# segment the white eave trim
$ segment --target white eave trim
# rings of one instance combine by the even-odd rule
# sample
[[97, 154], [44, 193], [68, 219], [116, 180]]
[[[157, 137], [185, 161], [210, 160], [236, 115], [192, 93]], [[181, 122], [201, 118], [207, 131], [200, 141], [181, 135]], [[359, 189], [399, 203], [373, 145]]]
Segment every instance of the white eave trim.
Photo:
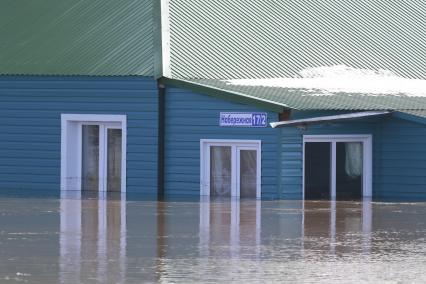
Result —
[[161, 0], [161, 32], [162, 66], [162, 76], [167, 77], [171, 77], [170, 60], [170, 14], [169, 9], [170, 5], [170, 0]]
[[270, 123], [271, 127], [273, 128], [291, 126], [295, 126], [313, 124], [317, 124], [327, 122], [339, 121], [356, 119], [369, 117], [376, 116], [381, 116], [391, 114], [391, 111], [364, 111], [366, 112], [361, 112], [345, 114], [329, 116], [324, 116], [304, 119], [290, 120], [286, 121], [274, 122]]

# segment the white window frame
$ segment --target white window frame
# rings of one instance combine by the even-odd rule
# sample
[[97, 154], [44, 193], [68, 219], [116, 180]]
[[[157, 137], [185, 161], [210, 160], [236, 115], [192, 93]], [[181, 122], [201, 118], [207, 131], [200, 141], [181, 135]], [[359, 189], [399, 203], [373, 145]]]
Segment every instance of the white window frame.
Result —
[[303, 199], [305, 199], [305, 144], [309, 142], [326, 142], [331, 143], [331, 190], [330, 195], [332, 200], [336, 200], [336, 142], [359, 142], [363, 143], [363, 171], [362, 194], [362, 198], [372, 198], [372, 135], [368, 134], [356, 134], [354, 135], [303, 135]]
[[240, 197], [240, 164], [238, 151], [243, 150], [256, 150], [257, 156], [256, 155], [257, 160], [256, 193], [256, 198], [261, 199], [261, 140], [241, 140], [219, 139], [200, 139], [200, 196], [210, 196], [210, 146], [226, 146], [231, 147], [232, 151], [231, 162], [232, 168], [231, 191], [231, 197]]
[[[126, 115], [87, 114], [61, 114], [61, 191], [76, 190], [81, 192], [82, 142], [82, 125], [98, 125], [102, 128], [113, 128], [122, 130], [122, 149], [121, 172], [121, 193], [126, 192], [126, 163], [127, 131], [127, 119]], [[106, 178], [103, 174], [99, 176], [99, 191], [107, 191]], [[100, 144], [99, 164], [104, 166], [106, 156], [105, 151]], [[99, 137], [106, 141], [107, 137]], [[107, 131], [100, 131], [101, 134]], [[70, 182], [70, 176], [73, 177]]]

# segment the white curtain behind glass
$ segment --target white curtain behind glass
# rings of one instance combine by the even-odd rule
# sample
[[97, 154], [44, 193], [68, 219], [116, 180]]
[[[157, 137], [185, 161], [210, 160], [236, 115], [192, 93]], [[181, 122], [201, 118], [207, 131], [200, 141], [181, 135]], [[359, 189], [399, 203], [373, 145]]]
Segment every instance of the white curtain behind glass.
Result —
[[348, 142], [346, 143], [345, 144], [345, 150], [346, 154], [345, 159], [345, 171], [348, 176], [354, 178], [358, 177], [362, 175], [363, 167], [363, 146], [361, 142]]
[[210, 146], [210, 194], [213, 196], [231, 196], [232, 170], [231, 161], [232, 151], [230, 146]]

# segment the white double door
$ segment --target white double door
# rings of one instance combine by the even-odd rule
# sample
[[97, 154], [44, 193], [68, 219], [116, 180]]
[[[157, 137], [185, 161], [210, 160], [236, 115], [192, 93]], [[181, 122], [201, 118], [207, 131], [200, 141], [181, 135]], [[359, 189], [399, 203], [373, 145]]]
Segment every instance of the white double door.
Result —
[[372, 196], [372, 135], [304, 135], [304, 150], [303, 154], [304, 164], [304, 199], [357, 199]]
[[122, 131], [120, 123], [83, 123], [81, 126], [81, 190], [86, 191], [99, 191], [120, 192], [122, 185]]
[[202, 167], [201, 182], [202, 186], [201, 195], [230, 197], [255, 198], [260, 198], [260, 142], [256, 141], [245, 141], [237, 142], [225, 141], [221, 142], [217, 141], [204, 141], [202, 144]]

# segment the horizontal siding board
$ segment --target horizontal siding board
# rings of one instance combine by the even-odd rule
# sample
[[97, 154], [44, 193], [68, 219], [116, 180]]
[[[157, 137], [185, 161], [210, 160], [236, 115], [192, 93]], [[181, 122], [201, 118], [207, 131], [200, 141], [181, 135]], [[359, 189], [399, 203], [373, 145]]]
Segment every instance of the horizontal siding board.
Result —
[[2, 147], [3, 147], [0, 151], [7, 150], [24, 150], [22, 151], [30, 150], [32, 151], [40, 149], [40, 148], [45, 146], [46, 150], [55, 151], [60, 151], [60, 147], [61, 146], [56, 143], [36, 142], [31, 142], [33, 143], [27, 145], [20, 143], [5, 141], [3, 139], [2, 143]]
[[281, 161], [281, 165], [283, 168], [284, 169], [302, 169], [303, 163], [301, 159], [297, 160], [283, 160]]
[[[101, 97], [99, 103], [88, 104], [84, 104], [77, 102], [67, 102], [63, 104], [59, 103], [60, 102], [48, 103], [2, 103], [2, 109], [10, 110], [14, 110], [18, 111], [26, 108], [38, 110], [45, 110], [58, 111], [58, 104], [59, 106], [59, 110], [63, 113], [69, 112], [72, 113], [77, 109], [81, 112], [101, 113], [105, 113], [105, 111], [109, 111], [112, 114], [123, 114], [128, 112], [126, 111], [135, 111], [133, 112], [141, 111], [141, 105], [136, 103], [132, 104], [123, 104], [115, 102], [104, 102]], [[151, 109], [155, 107], [153, 104], [146, 107], [146, 109]]]
[[[383, 174], [387, 173], [392, 174], [401, 174], [400, 170], [401, 168], [401, 164], [399, 160], [392, 160], [384, 159], [380, 161], [381, 163], [380, 167], [383, 172]], [[419, 172], [426, 173], [426, 163], [423, 162], [425, 161], [410, 161], [410, 163], [404, 165], [404, 168], [409, 169], [411, 174], [416, 174], [416, 172]]]
[[[24, 176], [30, 181], [35, 182], [44, 182], [48, 180], [52, 182], [58, 182], [60, 178], [57, 170], [55, 170], [49, 173], [45, 173], [44, 175], [40, 175], [33, 172], [32, 173], [28, 173]], [[19, 172], [15, 172], [17, 173], [0, 173], [0, 180], [5, 181], [15, 181], [21, 177], [23, 173]]]
[[[19, 76], [19, 85], [15, 84], [17, 76], [9, 76], [5, 75], [0, 77], [0, 84], [6, 88], [30, 89], [47, 88], [45, 83], [47, 78], [49, 82], [49, 87], [60, 89], [109, 89], [114, 87], [118, 89], [151, 89], [156, 88], [156, 81], [124, 80], [119, 81], [110, 79], [112, 78], [103, 76], [100, 77], [88, 76]], [[127, 77], [123, 76], [114, 78], [118, 78], [123, 79], [125, 78], [134, 79], [137, 78], [132, 76]], [[73, 84], [76, 80], [80, 83], [77, 85]], [[97, 80], [94, 82], [93, 78]]]
[[[155, 91], [141, 91], [135, 95], [134, 90], [119, 90], [115, 89], [105, 90], [84, 90], [80, 89], [70, 90], [38, 90], [29, 96], [27, 95], [24, 97], [26, 98], [25, 102], [35, 102], [33, 103], [41, 102], [45, 103], [56, 102], [60, 102], [57, 95], [58, 91], [68, 102], [79, 102], [82, 97], [88, 101], [86, 102], [98, 102], [100, 97], [101, 98], [107, 99], [107, 102], [120, 102], [120, 99], [136, 99], [141, 95], [145, 96], [149, 96], [155, 94]], [[18, 90], [9, 91], [7, 90], [3, 90], [3, 94], [7, 95], [8, 97], [4, 99], [4, 102], [10, 103], [17, 102], [22, 102], [22, 98], [18, 96], [22, 94], [22, 91]], [[155, 100], [147, 100], [147, 103], [155, 104]], [[117, 92], [121, 92], [119, 97], [116, 96]]]
[[[165, 189], [167, 195], [185, 194], [199, 196], [200, 192], [200, 139], [231, 139], [262, 140], [262, 198], [278, 198], [278, 180], [277, 139], [279, 132], [269, 127], [265, 128], [251, 128], [219, 127], [219, 112], [258, 112], [263, 110], [249, 106], [230, 102], [176, 88], [168, 88], [166, 96], [166, 125], [165, 148]], [[268, 113], [269, 121], [275, 121], [278, 116], [274, 113]]]
[[389, 197], [391, 197], [400, 196], [401, 198], [405, 197], [406, 198], [414, 198], [417, 196], [415, 195], [408, 196], [411, 194], [417, 194], [421, 195], [426, 196], [425, 187], [420, 187], [417, 185], [408, 185], [401, 187], [400, 185], [396, 184], [385, 184], [387, 188], [387, 190], [380, 193], [381, 196], [385, 196], [389, 195]]
[[[419, 137], [417, 136], [410, 137], [408, 136], [404, 136], [404, 145], [408, 145], [407, 146], [411, 144], [411, 146], [416, 146], [419, 142]], [[387, 143], [401, 143], [401, 137], [396, 136], [392, 137], [394, 138], [384, 137], [383, 138], [386, 142]]]
[[[401, 149], [401, 151], [397, 152], [381, 152], [382, 156], [386, 157], [386, 160], [391, 161], [397, 162], [401, 164], [405, 163], [409, 163], [411, 161], [419, 161], [419, 163], [423, 163], [426, 153], [422, 152], [417, 153], [409, 151], [404, 150], [406, 149]], [[404, 155], [401, 155], [401, 152], [404, 152]]]
[[[14, 181], [2, 181], [2, 191], [15, 190], [20, 190], [24, 191], [31, 190], [47, 192], [54, 192], [54, 188], [56, 191], [58, 181], [46, 182], [36, 182], [20, 181], [18, 184], [15, 179]], [[55, 192], [59, 192], [59, 190]]]
[[[4, 110], [4, 108], [0, 114], [0, 118], [5, 119], [15, 120], [17, 118], [41, 118], [46, 119], [57, 118], [57, 113], [49, 110], [28, 110], [24, 113], [15, 111], [16, 110]], [[148, 111], [144, 111], [145, 116], [140, 118], [136, 116], [139, 112], [140, 114], [140, 110], [135, 112], [126, 112], [127, 115], [130, 115], [135, 116], [135, 121], [145, 120], [148, 119], [156, 117], [157, 111], [156, 113], [156, 109], [151, 109]], [[97, 113], [101, 113], [98, 110]], [[83, 113], [85, 112], [80, 112]]]
[[302, 153], [301, 149], [298, 148], [296, 151], [292, 150], [288, 152], [287, 151], [283, 151], [282, 155], [282, 159], [285, 160], [290, 160], [295, 159], [293, 160], [298, 160], [302, 159]]
[[[300, 176], [282, 176], [282, 185], [284, 189], [289, 185], [302, 185], [302, 178], [301, 180]], [[296, 190], [299, 192], [301, 192], [301, 189], [299, 188]], [[285, 190], [284, 195], [286, 192]]]
[[157, 92], [156, 81], [150, 78], [138, 77], [56, 77], [40, 76], [34, 77], [12, 76], [0, 76], [0, 117], [2, 134], [0, 140], [0, 189], [41, 189], [59, 192], [60, 166], [60, 141], [61, 113], [127, 114], [127, 184], [129, 192], [156, 192], [157, 172], [157, 118]]
[[299, 168], [292, 169], [284, 168], [283, 168], [281, 172], [282, 174], [282, 176], [289, 177], [293, 176], [296, 177], [300, 177], [301, 173], [301, 169]]
[[[391, 152], [400, 152], [402, 147], [405, 152], [410, 152], [421, 153], [422, 155], [426, 154], [426, 147], [424, 148], [420, 148], [407, 146], [403, 146], [399, 143], [386, 143], [382, 145], [381, 151], [382, 153]], [[426, 135], [422, 138], [425, 139], [426, 139]]]

